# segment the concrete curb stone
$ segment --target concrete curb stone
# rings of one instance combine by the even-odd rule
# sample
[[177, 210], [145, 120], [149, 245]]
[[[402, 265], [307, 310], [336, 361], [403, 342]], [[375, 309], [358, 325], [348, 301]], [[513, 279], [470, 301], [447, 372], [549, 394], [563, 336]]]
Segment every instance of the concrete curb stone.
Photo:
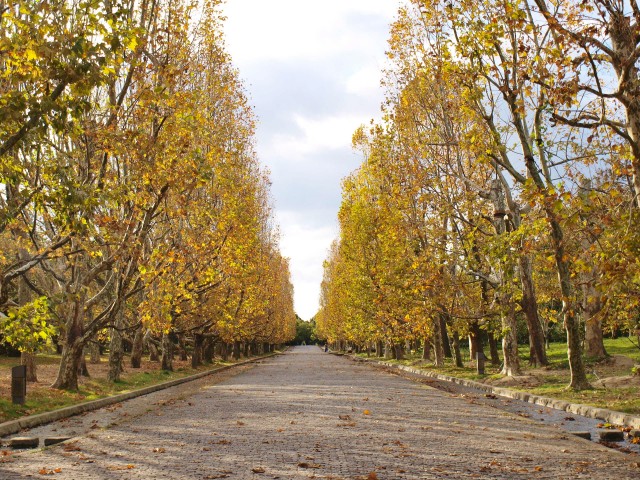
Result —
[[149, 386], [141, 389], [74, 405], [51, 411], [23, 417], [18, 419], [6, 422], [0, 424], [0, 438], [16, 433], [24, 429], [36, 427], [48, 423], [105, 407], [117, 403], [178, 385], [205, 377], [209, 375], [230, 369], [239, 366], [256, 362], [280, 354], [276, 352], [233, 364], [219, 367], [192, 375]]
[[359, 357], [350, 356], [353, 360], [367, 362], [406, 371], [418, 375], [454, 383], [505, 397], [543, 406], [548, 407], [586, 417], [598, 419], [612, 424], [629, 426], [640, 430], [640, 417], [621, 412], [580, 404], [575, 404], [562, 400], [545, 397], [501, 387], [496, 387], [478, 382], [431, 372], [404, 365], [399, 365], [388, 362], [364, 359]]

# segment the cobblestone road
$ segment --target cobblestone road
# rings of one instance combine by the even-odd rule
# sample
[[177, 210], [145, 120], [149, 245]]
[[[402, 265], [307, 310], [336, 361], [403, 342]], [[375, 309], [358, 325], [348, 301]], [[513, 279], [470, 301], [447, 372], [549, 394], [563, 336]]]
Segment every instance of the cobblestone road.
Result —
[[620, 479], [640, 478], [637, 456], [626, 456], [530, 420], [483, 406], [340, 357], [325, 354], [316, 347], [299, 347], [284, 355], [268, 360], [218, 384], [203, 383], [182, 400], [149, 403], [145, 414], [127, 416], [127, 403], [122, 408], [126, 420], [108, 428], [96, 428], [68, 443], [41, 450], [10, 455], [0, 459], [0, 480], [23, 478], [92, 479], [302, 479], [306, 478], [343, 479], [515, 478]]

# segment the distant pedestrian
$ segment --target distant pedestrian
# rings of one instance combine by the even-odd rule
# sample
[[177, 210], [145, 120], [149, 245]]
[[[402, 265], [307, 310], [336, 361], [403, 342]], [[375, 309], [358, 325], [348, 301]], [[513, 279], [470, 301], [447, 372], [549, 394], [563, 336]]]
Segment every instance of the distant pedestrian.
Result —
[[328, 352], [328, 343], [325, 343], [324, 347], [324, 351], [325, 353]]

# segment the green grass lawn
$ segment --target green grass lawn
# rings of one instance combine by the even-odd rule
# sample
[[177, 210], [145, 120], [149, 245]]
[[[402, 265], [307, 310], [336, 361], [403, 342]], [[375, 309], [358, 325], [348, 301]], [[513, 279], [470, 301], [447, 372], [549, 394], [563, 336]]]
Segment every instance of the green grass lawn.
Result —
[[[183, 377], [224, 365], [230, 364], [221, 361], [194, 369], [187, 365], [176, 365], [173, 372], [163, 371], [157, 368], [140, 371], [129, 367], [122, 375], [121, 381], [113, 383], [97, 376], [84, 380], [81, 384], [78, 391], [69, 391], [57, 390], [47, 386], [53, 382], [55, 369], [59, 361], [59, 357], [55, 355], [37, 355], [39, 384], [27, 384], [27, 402], [23, 405], [14, 405], [11, 400], [9, 386], [3, 390], [4, 395], [0, 396], [0, 422], [12, 420], [23, 416], [36, 414], [130, 391], [171, 380]], [[8, 374], [8, 370], [12, 367], [19, 364], [19, 358], [0, 357], [0, 373]], [[107, 357], [104, 357], [102, 363], [104, 369], [107, 362]], [[89, 365], [89, 370], [95, 369], [93, 365]]]
[[[527, 344], [520, 347], [521, 366], [524, 375], [533, 375], [543, 382], [540, 386], [530, 387], [510, 386], [509, 388], [520, 390], [543, 396], [561, 399], [574, 403], [579, 403], [634, 414], [640, 414], [640, 387], [601, 388], [576, 392], [567, 389], [570, 377], [567, 355], [566, 343], [552, 343], [547, 350], [550, 366], [543, 368], [533, 368], [528, 365], [529, 348]], [[487, 362], [485, 375], [478, 375], [473, 364], [469, 362], [468, 349], [461, 352], [466, 366], [462, 368], [456, 367], [451, 359], [446, 359], [445, 366], [437, 368], [427, 361], [421, 361], [419, 354], [409, 355], [404, 361], [389, 360], [393, 363], [409, 365], [430, 371], [466, 379], [491, 383], [502, 378], [498, 368]], [[631, 375], [630, 367], [617, 367], [609, 362], [595, 362], [585, 359], [588, 377], [591, 382], [603, 377]], [[640, 364], [640, 351], [626, 336], [615, 339], [605, 339], [605, 348], [609, 355], [623, 355], [633, 360], [635, 364]], [[360, 357], [366, 358], [366, 354], [359, 354]]]

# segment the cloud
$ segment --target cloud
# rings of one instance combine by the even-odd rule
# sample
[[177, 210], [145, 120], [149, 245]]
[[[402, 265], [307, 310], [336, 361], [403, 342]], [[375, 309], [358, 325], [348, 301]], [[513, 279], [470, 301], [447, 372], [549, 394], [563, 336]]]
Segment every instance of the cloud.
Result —
[[[223, 10], [227, 16], [226, 38], [235, 60], [241, 65], [267, 59], [272, 60], [292, 60], [304, 58], [321, 60], [338, 52], [364, 52], [372, 45], [372, 36], [381, 34], [386, 36], [386, 27], [389, 19], [397, 12], [397, 3], [387, 0], [376, 1], [358, 0], [325, 0], [321, 2], [312, 2], [296, 0], [272, 0], [268, 1], [242, 0], [228, 0]], [[384, 29], [372, 28], [384, 25]]]
[[[335, 225], [313, 226], [313, 222], [305, 215], [297, 211], [280, 210], [276, 217], [282, 231], [281, 248], [283, 255], [292, 259], [290, 266], [297, 312], [300, 317], [306, 320], [311, 319], [317, 312], [317, 302], [320, 292], [320, 283], [323, 273], [323, 262], [327, 255], [329, 246], [337, 234], [337, 229]], [[308, 301], [315, 298], [317, 301]]]
[[295, 308], [301, 317], [309, 319], [317, 312], [323, 263], [330, 245], [337, 234], [337, 214], [341, 197], [341, 180], [358, 166], [360, 159], [351, 149], [351, 136], [356, 128], [378, 114], [383, 95], [379, 84], [387, 46], [388, 26], [397, 12], [398, 4], [392, 0], [326, 0], [319, 2], [292, 0], [227, 0], [223, 7], [227, 48], [239, 70], [258, 118], [256, 149], [260, 159], [270, 170], [277, 220], [282, 232], [281, 247], [285, 256], [289, 257], [295, 292]]

